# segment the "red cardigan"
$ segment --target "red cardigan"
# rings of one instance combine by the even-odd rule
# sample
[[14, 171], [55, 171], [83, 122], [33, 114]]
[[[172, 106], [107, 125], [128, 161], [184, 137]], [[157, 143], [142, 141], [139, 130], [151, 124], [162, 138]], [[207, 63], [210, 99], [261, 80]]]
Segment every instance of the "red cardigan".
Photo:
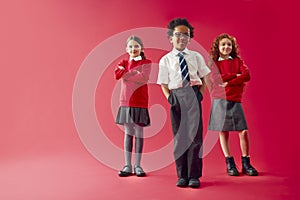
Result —
[[133, 60], [130, 61], [126, 60], [122, 60], [118, 65], [124, 67], [123, 70], [118, 67], [115, 70], [115, 79], [117, 80], [121, 79], [122, 81], [121, 87], [120, 102], [120, 106], [138, 107], [143, 108], [148, 108], [148, 91], [147, 82], [148, 82], [151, 70], [151, 61], [147, 59], [137, 61]]
[[[242, 60], [237, 58], [233, 58], [235, 59], [231, 59], [214, 62], [216, 66], [212, 67], [212, 71], [211, 76], [212, 83], [211, 94], [213, 99], [222, 98], [220, 99], [225, 99], [231, 101], [237, 102], [241, 102], [242, 98], [243, 90], [244, 92], [245, 82], [246, 82], [250, 80], [250, 75], [249, 70]], [[227, 86], [225, 88], [218, 85], [223, 83], [224, 82], [228, 82]], [[237, 74], [242, 74], [238, 77]]]

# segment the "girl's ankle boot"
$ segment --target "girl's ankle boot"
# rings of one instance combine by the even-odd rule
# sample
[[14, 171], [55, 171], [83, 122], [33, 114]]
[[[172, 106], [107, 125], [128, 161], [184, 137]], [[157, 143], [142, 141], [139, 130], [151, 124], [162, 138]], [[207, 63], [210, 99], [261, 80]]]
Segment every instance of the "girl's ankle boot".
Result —
[[242, 172], [247, 175], [250, 176], [257, 176], [258, 174], [257, 170], [250, 164], [250, 158], [245, 156], [246, 157], [242, 156]]
[[235, 164], [234, 159], [233, 157], [225, 157], [225, 159], [227, 167], [227, 174], [230, 176], [238, 176], [239, 174]]

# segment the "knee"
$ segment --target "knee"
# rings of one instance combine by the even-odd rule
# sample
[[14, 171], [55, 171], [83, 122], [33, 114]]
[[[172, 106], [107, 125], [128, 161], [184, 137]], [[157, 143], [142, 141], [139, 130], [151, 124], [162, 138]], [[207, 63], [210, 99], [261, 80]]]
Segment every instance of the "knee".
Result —
[[219, 134], [220, 138], [229, 138], [229, 132], [220, 132], [220, 136]]
[[135, 132], [135, 137], [138, 138], [143, 138], [143, 131], [139, 131]]
[[248, 135], [248, 130], [244, 130], [242, 131], [238, 134], [242, 137], [247, 137]]
[[125, 134], [124, 138], [126, 139], [124, 140], [133, 140], [133, 135], [131, 134]]
[[136, 125], [135, 128], [135, 137], [138, 138], [143, 138], [143, 127], [142, 127], [138, 125]]
[[125, 125], [124, 128], [125, 133], [126, 135], [130, 135], [133, 136], [134, 135], [134, 131], [133, 127], [129, 125]]

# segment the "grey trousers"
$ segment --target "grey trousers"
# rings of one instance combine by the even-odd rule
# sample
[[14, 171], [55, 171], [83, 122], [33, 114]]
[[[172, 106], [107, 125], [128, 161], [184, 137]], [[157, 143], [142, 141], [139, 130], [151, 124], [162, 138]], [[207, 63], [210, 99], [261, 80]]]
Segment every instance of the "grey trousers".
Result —
[[188, 86], [188, 87], [171, 90], [168, 100], [171, 105], [170, 110], [170, 114], [172, 126], [172, 130], [174, 138], [174, 155], [176, 166], [177, 176], [180, 178], [200, 178], [202, 175], [202, 152], [200, 152], [202, 145], [203, 135], [202, 109], [201, 102], [203, 97], [199, 90], [199, 86], [194, 86], [192, 87]]

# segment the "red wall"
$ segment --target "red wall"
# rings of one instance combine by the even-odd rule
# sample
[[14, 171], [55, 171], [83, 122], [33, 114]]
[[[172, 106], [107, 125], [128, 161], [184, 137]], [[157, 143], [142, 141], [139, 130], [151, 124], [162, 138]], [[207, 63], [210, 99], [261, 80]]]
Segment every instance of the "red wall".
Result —
[[[75, 126], [72, 107], [74, 85], [81, 66], [84, 61], [99, 44], [115, 35], [135, 28], [148, 27], [166, 28], [167, 22], [176, 17], [186, 17], [195, 28], [195, 40], [208, 50], [214, 37], [223, 32], [235, 35], [238, 41], [242, 56], [251, 71], [252, 78], [245, 91], [244, 104], [251, 136], [251, 151], [253, 156], [260, 161], [262, 166], [275, 165], [279, 168], [285, 168], [287, 163], [294, 163], [299, 137], [298, 122], [299, 116], [298, 93], [299, 89], [297, 84], [298, 72], [297, 56], [299, 31], [296, 25], [296, 2], [287, 1], [283, 2], [247, 0], [215, 1], [161, 1], [157, 0], [147, 1], [130, 0], [126, 1], [68, 0], [30, 0], [26, 1], [6, 1], [0, 3], [1, 22], [0, 43], [1, 66], [0, 85], [1, 96], [0, 115], [0, 159], [12, 159], [26, 156], [55, 154], [63, 152], [76, 153], [85, 151]], [[116, 83], [112, 74], [112, 66], [108, 67], [99, 81], [95, 95], [95, 108], [98, 119], [106, 128], [105, 134], [118, 146], [122, 141], [120, 131], [114, 123], [111, 108], [102, 105], [111, 106], [107, 100], [111, 100], [111, 90]], [[145, 151], [152, 151], [172, 139], [166, 129], [147, 142]], [[151, 86], [152, 98], [167, 107], [157, 85]], [[152, 49], [148, 49], [149, 58], [157, 62], [164, 51]], [[209, 95], [207, 95], [204, 111], [205, 123], [209, 113]], [[112, 53], [122, 50], [114, 46], [109, 46], [106, 50]], [[101, 121], [104, 114], [108, 116], [105, 122]], [[232, 150], [239, 151], [236, 143]], [[116, 62], [121, 57], [117, 57], [111, 62]], [[159, 40], [168, 40], [165, 38], [155, 38]], [[166, 124], [168, 128], [169, 119]]]

